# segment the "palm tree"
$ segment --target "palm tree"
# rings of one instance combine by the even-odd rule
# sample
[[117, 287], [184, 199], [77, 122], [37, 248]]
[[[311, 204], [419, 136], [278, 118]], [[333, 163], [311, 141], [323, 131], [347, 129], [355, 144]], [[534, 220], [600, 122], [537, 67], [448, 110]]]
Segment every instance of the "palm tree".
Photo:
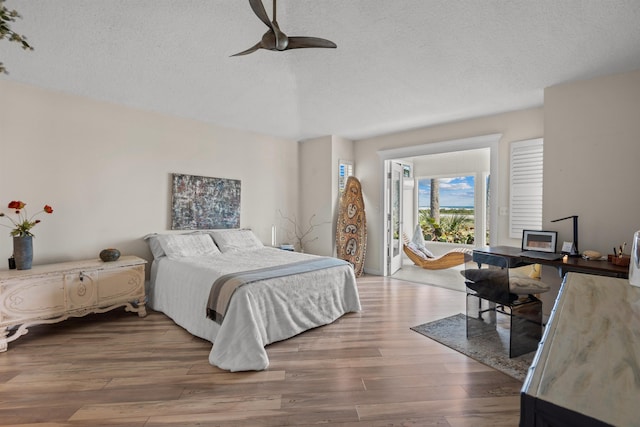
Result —
[[431, 218], [433, 218], [434, 222], [437, 223], [440, 221], [440, 215], [439, 192], [439, 180], [432, 177], [431, 181], [430, 202], [430, 206]]

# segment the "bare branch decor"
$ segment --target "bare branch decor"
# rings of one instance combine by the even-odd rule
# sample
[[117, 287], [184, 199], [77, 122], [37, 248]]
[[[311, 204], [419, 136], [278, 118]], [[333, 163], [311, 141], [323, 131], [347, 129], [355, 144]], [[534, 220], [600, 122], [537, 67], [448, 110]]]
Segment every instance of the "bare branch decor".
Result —
[[317, 236], [313, 238], [309, 239], [310, 235], [317, 226], [330, 223], [330, 221], [315, 223], [313, 221], [316, 215], [314, 214], [309, 218], [308, 225], [303, 226], [298, 224], [297, 218], [294, 214], [292, 217], [285, 216], [279, 209], [278, 212], [282, 218], [291, 224], [293, 231], [286, 229], [287, 237], [294, 240], [294, 244], [301, 252], [305, 252], [305, 245], [317, 240], [319, 240]]

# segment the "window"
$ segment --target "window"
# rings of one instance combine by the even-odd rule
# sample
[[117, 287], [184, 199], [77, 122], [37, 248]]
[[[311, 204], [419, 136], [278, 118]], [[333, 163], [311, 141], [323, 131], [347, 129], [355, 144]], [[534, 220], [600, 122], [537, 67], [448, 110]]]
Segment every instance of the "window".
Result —
[[475, 197], [476, 179], [475, 175], [468, 175], [448, 178], [420, 178], [418, 182], [419, 220], [428, 240], [453, 243], [473, 244], [475, 240]]
[[353, 175], [353, 162], [343, 160], [339, 160], [339, 191], [343, 193], [346, 183], [348, 177]]
[[543, 163], [543, 138], [512, 142], [510, 149], [510, 237], [520, 239], [524, 229], [538, 230], [542, 229]]

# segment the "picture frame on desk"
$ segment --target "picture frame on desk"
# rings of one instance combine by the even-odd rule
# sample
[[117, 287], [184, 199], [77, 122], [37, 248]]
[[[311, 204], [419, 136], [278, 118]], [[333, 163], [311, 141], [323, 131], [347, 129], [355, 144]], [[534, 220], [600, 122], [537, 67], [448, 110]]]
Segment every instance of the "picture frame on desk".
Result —
[[523, 230], [522, 245], [522, 250], [530, 250], [554, 253], [556, 252], [557, 242], [557, 231]]

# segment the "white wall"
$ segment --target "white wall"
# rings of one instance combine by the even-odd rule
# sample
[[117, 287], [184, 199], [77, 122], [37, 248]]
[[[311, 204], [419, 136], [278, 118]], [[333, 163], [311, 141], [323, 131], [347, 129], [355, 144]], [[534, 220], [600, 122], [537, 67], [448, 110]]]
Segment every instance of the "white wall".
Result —
[[[426, 144], [498, 133], [502, 134], [499, 150], [499, 176], [508, 177], [509, 142], [543, 136], [544, 130], [542, 108], [536, 108], [446, 124], [367, 139], [355, 141], [355, 156], [357, 167], [357, 175], [362, 184], [367, 211], [368, 233], [368, 247], [364, 270], [373, 274], [382, 274], [384, 268], [381, 264], [383, 244], [383, 218], [384, 208], [382, 199], [383, 171], [380, 165], [379, 151], [405, 147], [420, 146]], [[498, 220], [497, 240], [494, 244], [511, 245], [519, 245], [519, 241], [514, 241], [508, 238], [508, 216], [501, 216]], [[502, 179], [499, 183], [497, 194], [491, 199], [500, 206], [509, 206], [508, 179]]]
[[613, 247], [626, 241], [630, 244], [634, 232], [640, 228], [640, 69], [633, 72], [555, 86], [546, 89], [544, 114], [545, 124], [543, 219], [545, 226], [559, 231], [559, 242], [572, 240], [572, 224], [570, 220], [553, 224], [548, 221], [571, 215], [579, 215], [579, 250], [595, 250], [604, 254], [612, 253]]
[[299, 142], [300, 188], [299, 210], [300, 214], [298, 221], [301, 229], [305, 230], [310, 227], [310, 222], [313, 216], [312, 224], [316, 225], [308, 237], [309, 243], [305, 245], [305, 252], [321, 255], [333, 255], [333, 245], [330, 238], [333, 220], [331, 183], [332, 184], [332, 138], [328, 136]]
[[305, 248], [306, 252], [319, 255], [334, 256], [336, 252], [335, 243], [337, 212], [339, 204], [340, 193], [338, 188], [339, 160], [353, 161], [353, 142], [337, 136], [327, 136], [300, 142], [300, 209], [300, 220], [308, 227], [310, 216], [315, 215], [313, 223], [317, 225], [310, 235], [310, 240], [315, 238]]
[[[297, 214], [298, 186], [298, 142], [217, 127], [194, 121], [137, 110], [1, 80], [0, 85], [0, 207], [4, 213], [10, 200], [23, 200], [33, 213], [46, 203], [53, 206], [54, 214], [40, 217], [43, 221], [34, 228], [34, 264], [96, 257], [102, 248], [117, 247], [124, 253], [150, 258], [150, 254], [141, 237], [150, 232], [163, 232], [170, 228], [171, 172], [241, 180], [241, 227], [251, 227], [265, 244], [271, 243], [271, 226], [279, 220], [277, 209]], [[6, 259], [13, 253], [8, 228], [0, 236], [0, 268], [7, 269]]]
[[416, 157], [414, 159], [416, 178], [420, 179], [429, 178], [443, 178], [473, 175], [476, 181], [474, 191], [475, 196], [474, 205], [478, 208], [475, 212], [475, 222], [476, 242], [477, 246], [488, 242], [480, 239], [487, 230], [486, 224], [489, 213], [485, 197], [486, 191], [486, 186], [483, 178], [490, 172], [491, 160], [491, 148], [469, 150], [434, 154]]
[[[555, 223], [549, 221], [571, 215], [578, 215], [579, 230], [578, 247], [580, 251], [595, 250], [605, 254], [612, 253], [614, 247], [626, 241], [630, 243], [634, 232], [640, 228], [640, 194], [637, 187], [640, 179], [640, 70], [632, 72], [559, 85], [545, 89], [544, 119], [545, 123], [543, 200], [543, 227], [559, 232], [559, 245], [573, 239], [572, 220]], [[543, 271], [543, 279], [552, 285], [552, 291], [541, 295], [545, 314], [553, 307], [555, 296], [560, 287], [560, 279], [553, 269], [545, 267]]]
[[490, 153], [488, 149], [460, 151], [451, 153], [444, 153], [422, 156], [413, 158], [415, 178], [436, 177], [443, 177], [462, 176], [466, 174], [471, 174], [484, 172], [488, 172], [490, 167]]
[[357, 167], [354, 161], [354, 146], [353, 141], [336, 136], [332, 136], [332, 164], [331, 168], [332, 172], [331, 193], [332, 201], [332, 223], [331, 234], [327, 236], [331, 243], [331, 252], [324, 254], [326, 255], [337, 256], [336, 237], [336, 228], [341, 196], [342, 194], [339, 189], [339, 167], [340, 161], [349, 161], [354, 163], [354, 175]]
[[413, 177], [408, 179], [415, 185], [408, 187], [403, 185], [403, 232], [411, 238], [419, 219], [416, 213], [418, 209], [419, 199], [419, 189], [416, 180], [434, 177], [453, 177], [488, 172], [490, 168], [490, 149], [485, 149], [472, 150], [432, 154], [406, 158], [398, 159], [401, 163], [411, 165]]
[[[334, 190], [334, 162], [341, 158], [354, 161], [356, 174], [363, 186], [368, 224], [367, 272], [381, 273], [382, 227], [382, 173], [378, 151], [496, 133], [501, 133], [499, 176], [508, 177], [508, 142], [545, 136], [544, 222], [548, 226], [551, 219], [573, 214], [580, 215], [580, 248], [609, 252], [612, 246], [631, 239], [633, 232], [640, 227], [637, 185], [640, 180], [640, 119], [640, 71], [555, 86], [545, 90], [545, 107], [519, 111], [414, 130], [353, 142], [334, 137], [319, 138], [315, 146], [285, 140], [137, 110], [0, 80], [0, 206], [4, 208], [10, 200], [19, 199], [28, 203], [30, 208], [50, 203], [56, 211], [35, 228], [35, 263], [95, 257], [101, 248], [115, 246], [127, 253], [150, 257], [141, 235], [167, 230], [170, 223], [170, 173], [184, 173], [242, 180], [242, 227], [252, 227], [266, 244], [271, 242], [271, 224], [281, 224], [277, 209], [303, 217], [318, 208], [327, 226], [321, 229], [316, 253], [333, 253], [335, 197]], [[508, 216], [499, 216], [497, 244], [519, 245], [508, 237]], [[2, 261], [11, 255], [11, 240], [6, 229], [5, 239], [0, 233], [0, 268], [7, 268]], [[499, 206], [508, 206], [508, 179], [501, 179], [495, 200]], [[554, 223], [562, 241], [571, 238], [570, 222]], [[312, 180], [316, 172], [323, 176], [317, 181]], [[321, 162], [325, 167], [315, 170]]]
[[[369, 273], [382, 274], [383, 268], [379, 261], [383, 247], [382, 224], [383, 203], [381, 199], [383, 182], [379, 151], [497, 133], [502, 134], [499, 150], [498, 193], [492, 195], [492, 202], [501, 207], [509, 207], [509, 142], [540, 137], [545, 137], [544, 201], [544, 226], [559, 231], [561, 240], [571, 240], [571, 221], [551, 224], [550, 219], [576, 214], [580, 216], [580, 249], [594, 249], [607, 254], [614, 245], [625, 241], [630, 242], [633, 231], [640, 228], [638, 212], [640, 205], [635, 186], [640, 180], [640, 170], [636, 167], [640, 160], [640, 122], [638, 114], [640, 110], [640, 71], [551, 87], [545, 90], [545, 107], [513, 112], [419, 129], [353, 142], [356, 175], [362, 183], [367, 214], [368, 232], [367, 254], [365, 266]], [[492, 244], [519, 246], [520, 240], [508, 238], [509, 216], [498, 216], [498, 230], [492, 232]]]

